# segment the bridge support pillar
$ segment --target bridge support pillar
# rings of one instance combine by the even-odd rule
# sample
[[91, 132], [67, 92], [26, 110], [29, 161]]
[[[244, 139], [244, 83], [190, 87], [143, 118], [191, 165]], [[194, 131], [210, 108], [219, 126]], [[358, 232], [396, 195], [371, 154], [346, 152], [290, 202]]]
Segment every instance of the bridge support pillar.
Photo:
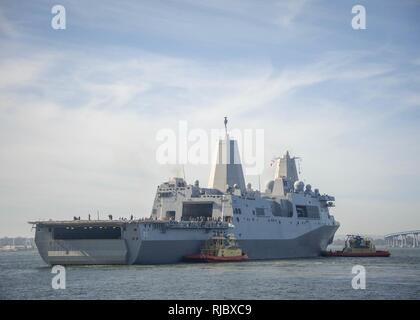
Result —
[[410, 230], [412, 231], [398, 232], [394, 233], [385, 235], [384, 239], [387, 245], [391, 247], [412, 248], [416, 248], [420, 247], [420, 230]]

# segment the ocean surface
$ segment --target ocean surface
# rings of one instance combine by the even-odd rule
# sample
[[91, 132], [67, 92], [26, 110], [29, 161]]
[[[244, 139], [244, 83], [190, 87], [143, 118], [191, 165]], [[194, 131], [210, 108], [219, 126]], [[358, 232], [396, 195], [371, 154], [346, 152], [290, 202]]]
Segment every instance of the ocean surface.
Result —
[[[36, 251], [6, 252], [0, 253], [0, 299], [420, 299], [420, 248], [391, 249], [391, 257], [387, 258], [319, 258], [215, 264], [187, 264], [136, 266], [82, 266], [66, 267], [66, 289], [60, 290], [53, 289], [51, 284], [53, 276], [51, 268], [43, 262]], [[366, 289], [352, 289], [352, 269], [354, 265], [363, 265], [366, 271]]]

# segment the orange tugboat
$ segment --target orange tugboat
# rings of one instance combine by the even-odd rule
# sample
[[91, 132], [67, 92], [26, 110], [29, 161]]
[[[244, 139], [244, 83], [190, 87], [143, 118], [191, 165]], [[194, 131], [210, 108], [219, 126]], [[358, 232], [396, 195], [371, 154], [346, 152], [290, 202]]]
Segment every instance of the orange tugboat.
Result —
[[232, 234], [225, 235], [225, 234], [219, 232], [206, 241], [200, 253], [185, 256], [184, 259], [185, 261], [194, 262], [238, 262], [248, 260], [248, 256], [238, 247], [236, 239]]
[[391, 252], [385, 251], [377, 250], [371, 238], [364, 237], [357, 235], [347, 235], [345, 242], [345, 246], [342, 251], [326, 251], [322, 252], [323, 256], [348, 257], [389, 257]]

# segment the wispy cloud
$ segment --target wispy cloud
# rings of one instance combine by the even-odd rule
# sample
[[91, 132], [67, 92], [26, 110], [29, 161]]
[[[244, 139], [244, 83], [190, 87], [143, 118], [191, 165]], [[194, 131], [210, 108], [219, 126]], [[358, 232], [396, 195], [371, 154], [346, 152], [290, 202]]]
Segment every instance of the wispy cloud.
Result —
[[305, 5], [308, 1], [306, 0], [298, 0], [294, 1], [280, 1], [276, 3], [277, 9], [276, 11], [279, 12], [279, 16], [277, 18], [277, 22], [282, 26], [286, 27], [290, 27], [291, 25], [298, 16], [303, 10]]
[[[69, 2], [69, 28], [63, 33], [52, 33], [45, 24], [19, 25], [24, 32], [18, 37], [10, 37], [18, 29], [12, 20], [5, 20], [6, 32], [1, 34], [0, 89], [0, 201], [0, 221], [6, 221], [3, 212], [12, 212], [7, 231], [0, 222], [0, 233], [19, 233], [25, 220], [50, 217], [60, 218], [91, 213], [99, 209], [103, 213], [148, 215], [157, 184], [173, 174], [173, 168], [159, 165], [155, 162], [156, 132], [162, 128], [176, 128], [179, 120], [187, 120], [190, 128], [199, 127], [207, 130], [221, 127], [223, 116], [228, 115], [233, 128], [265, 128], [265, 156], [266, 160], [288, 149], [303, 157], [304, 179], [324, 191], [337, 194], [337, 218], [344, 222], [342, 232], [353, 231], [358, 226], [350, 217], [356, 207], [359, 216], [372, 214], [379, 219], [382, 214], [399, 221], [398, 229], [419, 221], [414, 214], [407, 213], [403, 221], [394, 204], [402, 198], [414, 208], [420, 208], [415, 194], [419, 186], [413, 185], [408, 193], [394, 186], [404, 184], [406, 178], [420, 176], [416, 162], [420, 154], [417, 141], [419, 106], [416, 51], [390, 50], [398, 44], [389, 44], [387, 52], [364, 34], [323, 25], [317, 31], [317, 42], [307, 35], [314, 21], [307, 22], [306, 18], [313, 5], [305, 1], [262, 4], [253, 1], [221, 2], [165, 1], [161, 2], [121, 3], [103, 2], [93, 21], [91, 4], [76, 6]], [[186, 166], [188, 180], [199, 178], [206, 185], [209, 166]], [[35, 23], [40, 23], [43, 12], [36, 4], [30, 4], [38, 15]], [[261, 177], [263, 182], [272, 178], [268, 167]], [[349, 43], [329, 40], [331, 35], [337, 38], [343, 36]], [[31, 22], [31, 10], [21, 13]], [[384, 233], [392, 227], [389, 223], [381, 228]], [[255, 184], [258, 178], [251, 176], [247, 179]], [[10, 8], [9, 17], [18, 14]]]
[[0, 89], [4, 90], [11, 87], [21, 87], [27, 84], [31, 84], [39, 78], [39, 73], [43, 70], [46, 65], [46, 61], [31, 59], [15, 59], [9, 58], [8, 60], [4, 60], [0, 62], [0, 69], [2, 73], [0, 77]]
[[8, 38], [13, 38], [18, 36], [20, 34], [19, 33], [13, 24], [9, 20], [5, 15], [2, 9], [0, 7], [0, 36], [2, 36]]

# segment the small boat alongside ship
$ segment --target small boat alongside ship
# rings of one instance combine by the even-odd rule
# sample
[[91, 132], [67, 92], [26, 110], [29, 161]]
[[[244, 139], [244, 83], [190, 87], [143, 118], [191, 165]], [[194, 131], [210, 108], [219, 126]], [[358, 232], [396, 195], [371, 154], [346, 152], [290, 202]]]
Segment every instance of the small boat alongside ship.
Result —
[[324, 251], [321, 255], [328, 257], [390, 257], [390, 252], [385, 250], [378, 250], [377, 251], [372, 239], [367, 237], [363, 237], [359, 235], [347, 235], [344, 248], [340, 251]]
[[247, 254], [243, 252], [241, 248], [237, 245], [237, 241], [233, 234], [229, 234], [227, 235], [221, 232], [217, 232], [205, 242], [204, 246], [201, 248], [201, 252], [197, 254], [188, 255], [184, 256], [184, 261], [189, 262], [237, 262], [249, 260]]

